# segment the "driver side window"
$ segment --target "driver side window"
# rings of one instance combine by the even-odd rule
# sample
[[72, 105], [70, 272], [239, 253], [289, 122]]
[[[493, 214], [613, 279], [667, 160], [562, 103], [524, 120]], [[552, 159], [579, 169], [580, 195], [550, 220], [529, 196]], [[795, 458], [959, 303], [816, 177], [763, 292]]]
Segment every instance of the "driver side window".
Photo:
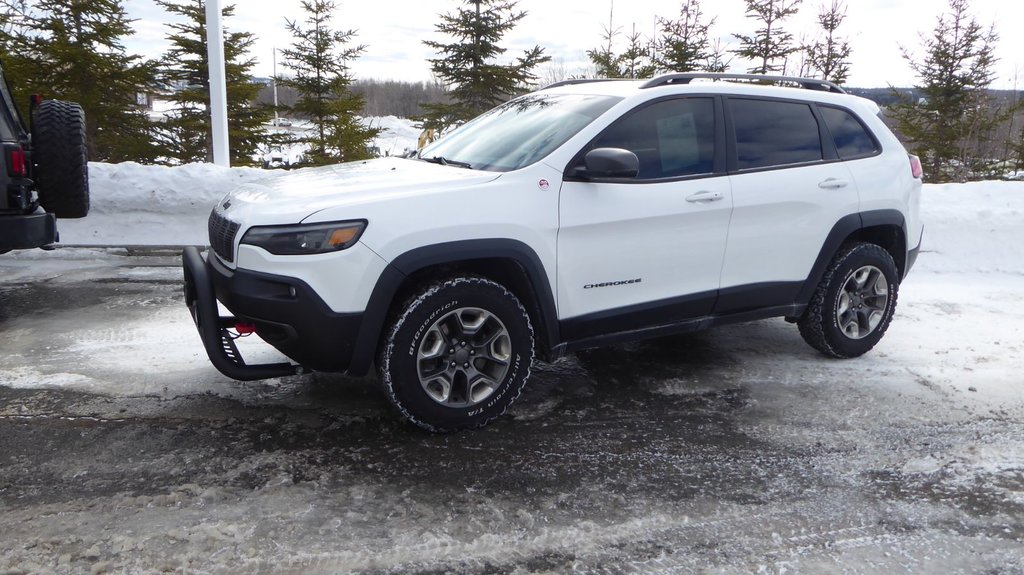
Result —
[[638, 157], [640, 169], [636, 179], [643, 180], [671, 178], [713, 173], [714, 161], [715, 125], [714, 102], [712, 98], [686, 98], [660, 101], [630, 113], [609, 126], [592, 144], [592, 148], [621, 148], [631, 151]]

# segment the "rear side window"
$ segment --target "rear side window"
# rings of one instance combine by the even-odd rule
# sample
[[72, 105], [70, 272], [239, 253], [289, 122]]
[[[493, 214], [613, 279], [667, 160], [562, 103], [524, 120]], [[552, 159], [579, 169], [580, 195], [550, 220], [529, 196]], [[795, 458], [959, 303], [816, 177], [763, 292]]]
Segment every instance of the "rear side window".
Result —
[[845, 110], [823, 106], [818, 107], [832, 136], [840, 159], [846, 160], [869, 156], [877, 153], [880, 149], [876, 141], [857, 118]]
[[590, 148], [607, 147], [626, 149], [636, 154], [641, 164], [637, 179], [658, 179], [710, 174], [713, 170], [715, 131], [714, 100], [699, 97], [667, 100], [654, 103], [624, 117], [614, 123], [599, 136]]
[[5, 114], [0, 113], [0, 138], [4, 141], [14, 141], [15, 137], [13, 131], [9, 125]]
[[819, 125], [809, 104], [766, 100], [730, 99], [729, 104], [735, 128], [737, 156], [737, 168], [741, 170], [821, 161], [823, 157]]

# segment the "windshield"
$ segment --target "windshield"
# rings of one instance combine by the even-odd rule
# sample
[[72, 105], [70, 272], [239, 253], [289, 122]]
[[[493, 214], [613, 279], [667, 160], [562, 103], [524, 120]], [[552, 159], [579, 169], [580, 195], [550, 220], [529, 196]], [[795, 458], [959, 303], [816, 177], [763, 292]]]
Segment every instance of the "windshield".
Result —
[[583, 95], [556, 95], [535, 93], [510, 101], [480, 116], [424, 149], [418, 156], [422, 159], [483, 170], [504, 172], [522, 168], [542, 159], [619, 101], [618, 97]]

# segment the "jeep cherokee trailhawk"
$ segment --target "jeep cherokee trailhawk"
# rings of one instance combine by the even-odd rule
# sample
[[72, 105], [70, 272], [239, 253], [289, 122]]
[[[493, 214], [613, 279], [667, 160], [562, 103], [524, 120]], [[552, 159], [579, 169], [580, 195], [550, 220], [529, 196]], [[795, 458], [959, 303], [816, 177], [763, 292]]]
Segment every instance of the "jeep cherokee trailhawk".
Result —
[[[186, 299], [213, 364], [226, 375], [242, 380], [282, 376], [307, 369], [366, 374], [374, 363], [389, 400], [412, 422], [435, 431], [480, 427], [504, 412], [523, 389], [535, 357], [549, 361], [571, 351], [621, 341], [691, 331], [728, 323], [780, 316], [798, 324], [803, 339], [826, 356], [860, 356], [878, 343], [893, 316], [899, 284], [915, 260], [923, 230], [918, 218], [921, 167], [885, 126], [876, 105], [823, 81], [773, 77], [795, 88], [750, 83], [763, 77], [671, 73], [646, 81], [569, 81], [517, 98], [475, 119], [425, 148], [415, 159], [390, 158], [304, 170], [232, 191], [214, 209], [209, 220], [211, 253], [204, 259], [194, 247], [184, 251]], [[297, 364], [246, 365], [232, 338], [253, 331]], [[234, 315], [220, 317], [218, 300]]]

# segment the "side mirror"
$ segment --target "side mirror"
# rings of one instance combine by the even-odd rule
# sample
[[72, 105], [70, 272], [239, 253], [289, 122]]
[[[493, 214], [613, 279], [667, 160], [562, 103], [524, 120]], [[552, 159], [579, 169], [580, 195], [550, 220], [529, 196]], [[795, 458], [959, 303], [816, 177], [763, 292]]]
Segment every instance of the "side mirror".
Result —
[[639, 171], [639, 159], [633, 152], [619, 148], [597, 148], [588, 152], [584, 158], [584, 167], [577, 168], [576, 175], [583, 178], [635, 178]]

